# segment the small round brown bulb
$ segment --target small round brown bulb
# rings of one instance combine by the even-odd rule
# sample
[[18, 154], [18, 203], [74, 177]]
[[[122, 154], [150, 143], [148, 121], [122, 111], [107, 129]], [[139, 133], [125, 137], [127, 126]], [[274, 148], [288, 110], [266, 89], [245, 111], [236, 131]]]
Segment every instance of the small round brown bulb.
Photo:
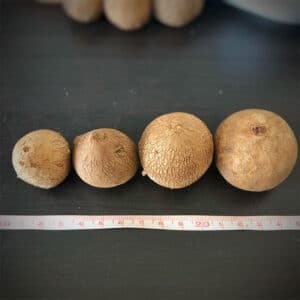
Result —
[[40, 130], [32, 131], [21, 138], [15, 145], [12, 154], [12, 162], [18, 178], [34, 186], [46, 189], [49, 189], [54, 187], [61, 183], [67, 176], [70, 170], [70, 149], [68, 143], [63, 136], [52, 130], [42, 129]]
[[102, 14], [103, 9], [102, 4], [102, 0], [62, 0], [63, 9], [64, 9], [66, 15], [75, 21], [82, 23], [88, 23], [96, 21]]
[[132, 140], [125, 134], [115, 129], [102, 128], [104, 129], [96, 129], [79, 136], [75, 138], [74, 143], [73, 164], [78, 176], [86, 183], [92, 186], [102, 188], [111, 188], [125, 183], [131, 179], [136, 173], [138, 166], [138, 159], [136, 146]]
[[272, 112], [259, 109], [247, 109], [235, 113], [226, 118], [220, 125], [215, 134], [216, 160], [217, 167], [227, 182], [236, 187], [243, 190], [259, 192], [269, 190], [274, 188], [284, 181], [290, 174], [296, 162], [298, 149], [296, 138], [292, 130], [284, 119]]
[[154, 0], [154, 14], [157, 19], [162, 23], [168, 26], [173, 27], [182, 27], [190, 23], [198, 17], [203, 10], [205, 1], [203, 0]]
[[153, 181], [162, 186], [172, 189], [184, 188], [195, 182], [206, 172], [212, 161], [213, 155], [213, 142], [212, 135], [205, 123], [195, 116], [191, 114], [180, 112], [176, 112], [163, 115], [152, 121], [146, 128], [143, 133], [139, 143], [139, 153], [144, 175], [148, 175]]
[[151, 16], [152, 10], [152, 4], [151, 0], [104, 0], [104, 8], [105, 14], [109, 21], [118, 28], [125, 31], [136, 30], [142, 28], [145, 24], [149, 22]]

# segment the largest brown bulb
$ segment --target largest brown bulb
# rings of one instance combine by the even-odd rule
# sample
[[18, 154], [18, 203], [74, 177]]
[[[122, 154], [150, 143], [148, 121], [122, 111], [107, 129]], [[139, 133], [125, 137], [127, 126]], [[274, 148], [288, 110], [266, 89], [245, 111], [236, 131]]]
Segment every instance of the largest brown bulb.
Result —
[[196, 181], [206, 172], [212, 161], [213, 157], [213, 139], [210, 131], [203, 121], [191, 114], [180, 112], [176, 112], [163, 115], [157, 118], [148, 125], [143, 133], [139, 143], [139, 153], [144, 175], [146, 175], [155, 182], [160, 185], [172, 189], [177, 189], [187, 187]]
[[216, 164], [221, 174], [227, 182], [236, 187], [243, 190], [257, 192], [267, 191], [274, 188], [283, 182], [288, 177], [296, 163], [298, 151], [298, 147], [296, 138], [292, 130], [286, 121], [278, 115], [270, 111], [259, 109], [247, 109], [232, 114], [225, 119], [219, 126], [215, 134], [216, 160]]

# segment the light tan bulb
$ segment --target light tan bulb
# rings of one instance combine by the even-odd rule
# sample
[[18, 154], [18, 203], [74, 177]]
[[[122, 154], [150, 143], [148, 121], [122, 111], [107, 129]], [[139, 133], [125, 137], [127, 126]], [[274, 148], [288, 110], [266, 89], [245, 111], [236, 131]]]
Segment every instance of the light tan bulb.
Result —
[[260, 109], [247, 109], [235, 113], [226, 118], [220, 125], [215, 134], [216, 164], [221, 174], [229, 183], [238, 188], [249, 191], [265, 191], [274, 188], [284, 181], [290, 174], [296, 162], [297, 158], [298, 148], [296, 138], [292, 130], [283, 118], [272, 112]]

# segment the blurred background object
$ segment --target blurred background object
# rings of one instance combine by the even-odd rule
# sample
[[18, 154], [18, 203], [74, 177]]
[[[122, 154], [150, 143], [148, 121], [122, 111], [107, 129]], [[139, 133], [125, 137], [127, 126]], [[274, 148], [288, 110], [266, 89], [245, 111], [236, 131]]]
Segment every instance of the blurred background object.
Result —
[[69, 17], [75, 21], [82, 23], [89, 23], [97, 20], [102, 14], [102, 0], [61, 0], [60, 3], [62, 4], [65, 14]]
[[[140, 29], [146, 25], [150, 21], [152, 14], [158, 21], [167, 26], [172, 27], [183, 27], [194, 21], [203, 11], [205, 0], [112, 0], [36, 0], [36, 2], [43, 4], [61, 4], [67, 16], [76, 21], [82, 23], [88, 23], [96, 21], [102, 14], [103, 9], [107, 18], [113, 25], [122, 30], [128, 31]], [[290, 24], [300, 24], [300, 0], [223, 0], [228, 4], [240, 9], [274, 21]], [[102, 1], [104, 7], [102, 8]]]
[[272, 20], [285, 23], [298, 24], [300, 23], [300, 0], [226, 0], [224, 1], [238, 8], [258, 15]]
[[167, 26], [174, 27], [182, 27], [190, 23], [196, 19], [200, 14], [203, 10], [205, 1], [203, 0], [188, 0], [190, 1], [182, 0], [153, 0], [153, 6], [154, 14], [157, 20]]
[[152, 14], [152, 0], [104, 0], [104, 11], [107, 18], [113, 25], [122, 30], [128, 31], [140, 29], [149, 22]]

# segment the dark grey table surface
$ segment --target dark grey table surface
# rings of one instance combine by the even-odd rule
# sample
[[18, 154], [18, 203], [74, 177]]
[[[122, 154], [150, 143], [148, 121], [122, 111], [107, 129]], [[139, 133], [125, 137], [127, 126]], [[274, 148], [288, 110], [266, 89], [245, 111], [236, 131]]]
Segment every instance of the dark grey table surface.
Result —
[[[74, 136], [94, 128], [113, 127], [124, 131], [136, 141], [149, 121], [163, 113], [173, 111], [186, 111], [198, 115], [214, 131], [221, 120], [230, 113], [244, 108], [255, 107], [269, 109], [282, 115], [289, 123], [300, 141], [299, 99], [300, 95], [300, 27], [282, 26], [238, 11], [217, 1], [210, 1], [204, 13], [198, 21], [183, 29], [173, 30], [154, 22], [141, 31], [132, 33], [120, 32], [105, 21], [86, 26], [73, 23], [65, 17], [59, 8], [39, 6], [27, 1], [1, 1], [0, 6], [0, 122], [0, 214], [154, 214], [291, 215], [300, 214], [299, 162], [287, 181], [277, 189], [266, 193], [249, 193], [238, 190], [226, 184], [213, 166], [201, 180], [187, 189], [173, 191], [164, 189], [138, 174], [130, 183], [114, 189], [104, 190], [88, 187], [73, 172], [60, 187], [47, 191], [36, 189], [16, 179], [10, 160], [12, 148], [17, 139], [29, 131], [40, 128], [52, 128], [59, 131], [71, 142]], [[66, 232], [0, 231], [0, 299], [217, 299], [300, 299], [300, 234], [296, 232], [175, 232], [128, 230]]]

